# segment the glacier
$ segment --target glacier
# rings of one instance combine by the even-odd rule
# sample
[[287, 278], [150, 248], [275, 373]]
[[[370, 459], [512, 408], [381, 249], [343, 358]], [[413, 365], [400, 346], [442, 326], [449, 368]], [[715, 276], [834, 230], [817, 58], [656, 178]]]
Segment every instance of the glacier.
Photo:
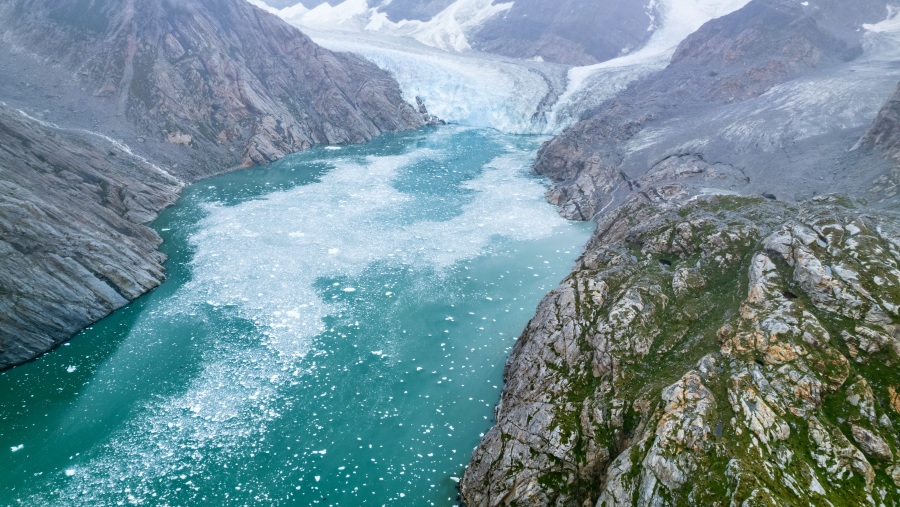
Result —
[[743, 7], [750, 0], [652, 0], [647, 7], [654, 33], [644, 47], [615, 59], [592, 66], [572, 68], [538, 61], [510, 59], [471, 50], [466, 34], [491, 18], [509, 9], [513, 3], [494, 3], [489, 0], [458, 0], [428, 21], [392, 21], [365, 0], [346, 0], [333, 6], [325, 3], [309, 10], [301, 4], [279, 10], [267, 6], [259, 0], [247, 0], [276, 14], [302, 30], [323, 46], [333, 50], [357, 53], [392, 73], [399, 83], [407, 100], [424, 99], [430, 111], [447, 122], [517, 134], [555, 134], [580, 119], [583, 113], [600, 104], [635, 80], [664, 68], [680, 42], [704, 23]]

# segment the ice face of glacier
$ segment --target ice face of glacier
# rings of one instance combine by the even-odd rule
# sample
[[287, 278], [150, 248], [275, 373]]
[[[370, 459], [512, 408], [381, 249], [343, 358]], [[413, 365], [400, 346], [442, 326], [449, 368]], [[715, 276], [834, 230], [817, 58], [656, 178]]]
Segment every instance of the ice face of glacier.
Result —
[[333, 31], [305, 30], [317, 42], [330, 49], [357, 53], [390, 72], [400, 84], [405, 98], [411, 101], [421, 96], [431, 113], [450, 123], [495, 129], [504, 132], [520, 134], [539, 134], [547, 131], [547, 112], [566, 83], [565, 68], [536, 62], [520, 61], [484, 54], [447, 52], [436, 49], [413, 40], [369, 32], [352, 33]]
[[[570, 68], [533, 60], [504, 58], [467, 50], [482, 43], [476, 34], [489, 23], [515, 12], [516, 3], [485, 0], [456, 0], [427, 21], [410, 20], [394, 21], [383, 6], [364, 0], [346, 0], [336, 4], [299, 4], [275, 11], [283, 18], [311, 35], [319, 43], [331, 49], [358, 53], [391, 72], [400, 83], [407, 99], [413, 101], [417, 95], [425, 99], [430, 111], [446, 121], [516, 133], [554, 133], [579, 120], [582, 114], [622, 90], [630, 83], [665, 67], [680, 42], [707, 21], [740, 8], [750, 0], [657, 0], [641, 5], [640, 13], [627, 14], [641, 19], [642, 29], [649, 34], [645, 41], [634, 47], [621, 47], [621, 56], [593, 66]], [[568, 9], [597, 10], [572, 2]], [[612, 17], [603, 22], [613, 27], [618, 20]]]

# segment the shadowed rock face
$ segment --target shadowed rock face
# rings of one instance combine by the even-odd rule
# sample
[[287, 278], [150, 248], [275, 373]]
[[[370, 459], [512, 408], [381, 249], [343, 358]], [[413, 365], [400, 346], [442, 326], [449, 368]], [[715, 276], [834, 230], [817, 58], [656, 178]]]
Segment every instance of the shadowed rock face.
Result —
[[866, 135], [863, 141], [867, 146], [883, 151], [890, 156], [896, 158], [900, 157], [900, 87], [899, 85], [897, 91], [893, 94], [879, 113], [873, 125]]
[[[704, 150], [716, 145], [731, 146], [736, 141], [724, 138], [725, 133], [710, 132], [713, 118], [742, 115], [750, 116], [764, 107], [762, 95], [781, 85], [805, 76], [826, 74], [847, 65], [863, 53], [861, 24], [881, 21], [886, 15], [885, 2], [877, 0], [861, 2], [850, 7], [846, 3], [835, 1], [815, 2], [815, 7], [779, 0], [754, 0], [742, 9], [709, 22], [682, 42], [667, 69], [634, 84], [545, 145], [538, 156], [535, 171], [559, 182], [550, 195], [551, 200], [562, 207], [566, 217], [589, 220], [610, 203], [606, 196], [619, 187], [635, 188], [632, 180], [649, 170], [662, 158], [676, 154], [698, 154], [693, 142], [686, 134], [676, 140], [684, 144], [683, 153], [652, 153], [656, 160], [642, 160], [637, 166], [626, 163], [625, 147], [657, 126], [678, 124], [678, 129], [705, 138]], [[796, 166], [774, 169], [780, 163], [759, 150], [754, 154], [746, 148], [728, 153], [721, 147], [716, 161], [755, 169], [765, 168], [773, 173], [764, 177], [775, 181], [787, 174], [801, 174], [808, 169]], [[820, 141], [837, 158], [849, 148], [842, 137]], [[736, 120], [719, 128], [753, 130]], [[788, 150], [795, 142], [785, 139], [776, 141]]]
[[546, 61], [576, 65], [586, 65], [611, 59], [641, 46], [652, 35], [651, 18], [653, 11], [646, 2], [636, 1], [602, 0], [598, 1], [568, 0], [549, 2], [542, 0], [517, 0], [509, 11], [489, 21], [471, 36], [473, 46], [478, 49], [513, 57], [527, 58], [540, 57]]
[[61, 343], [73, 334], [158, 285], [164, 277], [163, 255], [156, 250], [161, 240], [155, 232], [140, 224], [153, 219], [158, 211], [173, 203], [182, 186], [181, 182], [98, 138], [45, 127], [5, 107], [0, 107], [0, 286], [0, 369], [29, 360]]
[[179, 174], [192, 179], [233, 166], [265, 163], [316, 144], [354, 143], [367, 141], [380, 134], [423, 126], [423, 118], [401, 97], [399, 88], [388, 74], [358, 57], [326, 51], [276, 17], [239, 0], [192, 0], [177, 2], [170, 0], [75, 0], [63, 3], [44, 0], [8, 0], [0, 3], [0, 14], [8, 43], [35, 55], [36, 65], [61, 66], [77, 74], [79, 85], [106, 104], [105, 121], [111, 114], [126, 118], [140, 135], [160, 144], [158, 151], [179, 151], [187, 160]]
[[880, 111], [875, 121], [861, 142], [863, 146], [873, 151], [877, 154], [893, 162], [893, 168], [891, 172], [879, 178], [872, 189], [873, 194], [894, 198], [900, 191], [900, 85]]

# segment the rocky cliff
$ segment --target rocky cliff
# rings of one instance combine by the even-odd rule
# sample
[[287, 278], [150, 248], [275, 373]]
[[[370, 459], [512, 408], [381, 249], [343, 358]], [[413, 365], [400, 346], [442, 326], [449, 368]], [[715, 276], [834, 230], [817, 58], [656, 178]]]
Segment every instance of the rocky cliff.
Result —
[[[54, 105], [49, 116], [61, 124], [63, 111], [84, 99], [98, 104], [89, 112], [94, 122], [113, 130], [125, 130], [128, 140], [145, 143], [141, 149], [179, 166], [174, 170], [190, 180], [234, 166], [261, 164], [314, 145], [364, 142], [380, 134], [422, 126], [425, 120], [401, 97], [399, 87], [386, 72], [355, 56], [327, 51], [283, 21], [241, 0], [138, 1], [130, 0], [76, 0], [62, 3], [43, 0], [5, 0], [0, 3], [0, 28], [9, 58], [28, 58], [33, 78], [8, 94], [10, 104], [40, 110], [47, 101]], [[57, 81], [51, 90], [43, 73], [52, 74], [62, 68], [76, 78]], [[56, 105], [45, 97], [49, 93], [56, 97]]]
[[[878, 22], [887, 16], [885, 1], [871, 0], [849, 4], [835, 0], [808, 5], [780, 0], [753, 0], [744, 8], [709, 22], [681, 43], [667, 69], [635, 83], [542, 147], [535, 170], [558, 182], [550, 196], [567, 217], [586, 221], [611, 204], [616, 189], [633, 189], [638, 180], [662, 161], [674, 156], [695, 155], [743, 170], [753, 191], [773, 193], [784, 188], [804, 190], [808, 194], [785, 197], [803, 197], [828, 191], [828, 185], [818, 185], [819, 177], [832, 186], [840, 175], [816, 173], [823, 170], [822, 160], [845, 160], [846, 154], [871, 121], [872, 109], [896, 84], [896, 76], [864, 58], [864, 24]], [[800, 174], [816, 174], [800, 185], [786, 180]], [[738, 179], [724, 187], [730, 190], [746, 188]], [[811, 145], [826, 156], [808, 157]], [[846, 122], [833, 121], [839, 110], [847, 115]], [[856, 189], [853, 179], [839, 182]], [[881, 77], [868, 77], [869, 72], [881, 72]]]
[[163, 256], [156, 250], [162, 240], [154, 231], [140, 224], [153, 219], [158, 211], [173, 203], [182, 185], [179, 180], [102, 139], [82, 133], [61, 131], [41, 124], [3, 106], [0, 110], [0, 289], [0, 369], [28, 360], [56, 346], [76, 332], [158, 285], [164, 277]]
[[184, 183], [236, 167], [264, 163], [317, 144], [364, 142], [379, 134], [422, 126], [433, 117], [402, 100], [398, 85], [382, 70], [355, 56], [327, 51], [287, 24], [241, 0], [75, 0], [64, 2], [41, 0], [0, 0], [0, 68], [6, 77], [1, 82], [0, 133], [0, 370], [33, 358], [159, 284], [164, 277], [158, 235], [143, 225], [175, 200]]
[[871, 191], [875, 195], [891, 198], [896, 197], [900, 188], [900, 85], [881, 110], [872, 126], [861, 141], [861, 146], [878, 154], [893, 162], [893, 168], [891, 172], [880, 177], [875, 183]]
[[900, 158], [900, 85], [889, 99], [879, 113], [875, 121], [863, 140], [864, 144], [872, 148], [880, 150], [894, 158]]
[[470, 507], [506, 505], [607, 506], [720, 505], [893, 505], [900, 501], [897, 428], [900, 423], [900, 269], [900, 229], [897, 214], [867, 213], [848, 201], [825, 197], [794, 205], [753, 198], [715, 196], [685, 201], [682, 187], [665, 186], [635, 197], [603, 221], [573, 274], [543, 302], [508, 360], [505, 386], [492, 428], [477, 450], [461, 485], [463, 501]]

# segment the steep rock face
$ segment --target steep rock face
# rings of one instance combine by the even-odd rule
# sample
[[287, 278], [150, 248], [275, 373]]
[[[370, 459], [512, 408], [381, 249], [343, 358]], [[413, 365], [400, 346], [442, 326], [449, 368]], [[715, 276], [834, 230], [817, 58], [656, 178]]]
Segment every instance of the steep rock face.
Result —
[[900, 389], [900, 234], [896, 215], [863, 213], [849, 202], [827, 197], [793, 206], [757, 198], [708, 197], [685, 202], [683, 188], [666, 186], [638, 195], [602, 222], [573, 274], [544, 300], [507, 362], [506, 385], [496, 412], [497, 423], [478, 446], [461, 484], [462, 500], [470, 507], [508, 505], [531, 506], [804, 505], [892, 505], [899, 501], [897, 393]]
[[539, 57], [547, 61], [575, 65], [587, 65], [611, 59], [636, 49], [648, 40], [653, 32], [653, 17], [658, 14], [649, 2], [605, 0], [588, 2], [581, 0], [565, 0], [551, 3], [540, 0], [517, 0], [510, 10], [490, 20], [471, 36], [474, 48], [513, 57], [526, 58]]
[[887, 102], [879, 113], [875, 121], [863, 140], [863, 143], [871, 147], [884, 151], [891, 157], [896, 158], [900, 157], [900, 84], [897, 89]]
[[0, 3], [0, 18], [5, 42], [32, 54], [37, 64], [67, 68], [78, 76], [72, 86], [83, 87], [110, 106], [107, 115], [125, 116], [142, 136], [162, 143], [162, 150], [181, 152], [189, 161], [181, 164], [180, 173], [190, 179], [238, 165], [262, 164], [314, 145], [364, 142], [380, 134], [422, 126], [425, 120], [401, 96], [397, 85], [388, 74], [358, 57], [327, 51], [276, 17], [241, 0], [191, 0], [187, 1], [81, 0], [62, 3], [43, 0], [6, 0]]
[[888, 159], [893, 161], [893, 168], [890, 174], [885, 175], [876, 180], [871, 192], [875, 195], [890, 198], [897, 196], [900, 191], [900, 85], [880, 111], [875, 121], [861, 142], [863, 146]]
[[[622, 160], [630, 155], [628, 143], [651, 127], [677, 124], [680, 131], [703, 131], [711, 117], [722, 117], [781, 85], [804, 76], [826, 73], [848, 64], [863, 53], [861, 24], [881, 21], [886, 16], [885, 1], [869, 0], [851, 5], [836, 0], [806, 4], [778, 0], [754, 0], [740, 10], [709, 22], [682, 42], [666, 69], [633, 85], [546, 144], [540, 151], [535, 169], [558, 183], [550, 194], [551, 201], [561, 206], [564, 215], [572, 219], [589, 220], [611, 203], [607, 197], [612, 190], [624, 186], [632, 187], [633, 171], [645, 172], [660, 160], [645, 160], [642, 167], [626, 167]], [[706, 145], [726, 145], [742, 131], [753, 131], [755, 118], [744, 125], [737, 121], [721, 126], [731, 131], [703, 134], [722, 142], [707, 142]], [[772, 168], [773, 160], [753, 159], [752, 154], [734, 152], [726, 155], [735, 159], [717, 159], [733, 165], [739, 161], [751, 161], [750, 168]], [[700, 154], [689, 139], [679, 139], [684, 145], [680, 153], [667, 153], [662, 155]], [[798, 169], [785, 167], [764, 176], [773, 180]], [[786, 137], [781, 146], [773, 146], [771, 151], [788, 149], [797, 142]], [[659, 141], [647, 134], [644, 145], [649, 146]], [[835, 146], [835, 152], [845, 152], [850, 146]], [[660, 156], [659, 150], [644, 157]], [[739, 147], [746, 153], [751, 147]], [[833, 138], [828, 142], [844, 142]]]
[[56, 346], [76, 332], [158, 285], [164, 277], [163, 255], [156, 250], [161, 240], [155, 232], [140, 224], [153, 219], [158, 211], [173, 203], [182, 185], [180, 181], [157, 168], [96, 137], [61, 131], [41, 125], [5, 107], [0, 107], [0, 370], [28, 360]]

